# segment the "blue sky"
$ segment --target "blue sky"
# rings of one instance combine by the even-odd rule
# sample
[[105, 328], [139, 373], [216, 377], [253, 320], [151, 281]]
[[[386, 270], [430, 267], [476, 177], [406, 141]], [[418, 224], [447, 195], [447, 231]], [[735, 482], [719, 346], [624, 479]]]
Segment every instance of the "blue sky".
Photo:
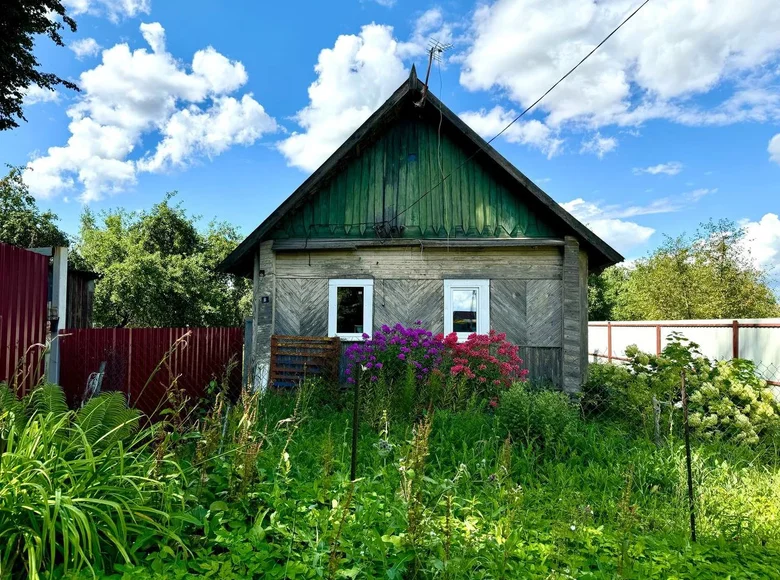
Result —
[[[0, 160], [29, 168], [24, 176], [41, 205], [57, 212], [66, 231], [76, 234], [81, 207], [143, 209], [160, 200], [166, 191], [177, 190], [185, 208], [206, 220], [228, 220], [248, 234], [405, 79], [413, 62], [422, 76], [428, 39], [435, 38], [454, 45], [431, 75], [431, 90], [485, 137], [490, 138], [591, 49], [639, 3], [635, 0], [584, 1], [500, 0], [485, 3], [354, 0], [261, 3], [248, 1], [66, 0], [79, 25], [78, 33], [65, 35], [67, 49], [44, 42], [36, 49], [44, 69], [77, 81], [83, 92], [28, 93], [25, 124], [0, 134]], [[731, 218], [746, 225], [754, 258], [768, 270], [780, 265], [780, 4], [774, 0], [652, 0], [613, 39], [493, 145], [540, 186], [629, 258], [644, 255], [668, 235], [690, 232], [705, 219]]]

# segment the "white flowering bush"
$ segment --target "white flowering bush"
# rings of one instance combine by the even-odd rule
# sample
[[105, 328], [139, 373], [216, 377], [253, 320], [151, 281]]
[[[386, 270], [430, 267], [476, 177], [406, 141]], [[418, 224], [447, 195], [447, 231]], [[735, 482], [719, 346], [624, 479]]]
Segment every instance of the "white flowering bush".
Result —
[[744, 359], [735, 359], [728, 361], [719, 361], [714, 366], [708, 380], [703, 382], [690, 396], [690, 406], [689, 425], [699, 435], [705, 438], [718, 438], [728, 437], [747, 444], [756, 444], [763, 436], [778, 432], [780, 428], [780, 405], [765, 381], [756, 375], [754, 363]]

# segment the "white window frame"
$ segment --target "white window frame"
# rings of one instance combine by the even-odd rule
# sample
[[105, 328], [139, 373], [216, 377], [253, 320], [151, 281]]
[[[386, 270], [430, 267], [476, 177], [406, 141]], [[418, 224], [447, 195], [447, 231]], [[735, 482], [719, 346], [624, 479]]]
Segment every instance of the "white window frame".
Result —
[[347, 341], [359, 341], [364, 340], [362, 333], [337, 333], [337, 306], [338, 304], [337, 293], [339, 287], [358, 287], [363, 288], [364, 292], [363, 325], [363, 332], [371, 336], [373, 329], [373, 299], [374, 279], [329, 279], [329, 286], [328, 329], [328, 337], [338, 337], [342, 340]]
[[[490, 280], [477, 280], [469, 279], [459, 280], [453, 279], [451, 280], [444, 280], [444, 334], [447, 335], [453, 332], [453, 317], [452, 290], [477, 290], [477, 334], [488, 334], [490, 330]], [[466, 340], [471, 333], [459, 332], [457, 334], [459, 342]]]

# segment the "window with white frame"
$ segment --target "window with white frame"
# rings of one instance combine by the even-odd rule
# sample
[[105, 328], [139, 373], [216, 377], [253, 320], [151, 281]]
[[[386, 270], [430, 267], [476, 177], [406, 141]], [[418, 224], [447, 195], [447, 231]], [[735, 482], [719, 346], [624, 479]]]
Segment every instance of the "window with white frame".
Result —
[[329, 284], [329, 303], [328, 336], [337, 336], [344, 340], [362, 340], [363, 333], [371, 334], [373, 321], [373, 279], [330, 279]]
[[444, 326], [445, 334], [457, 333], [459, 340], [465, 340], [471, 333], [487, 334], [490, 328], [489, 311], [489, 280], [444, 280]]

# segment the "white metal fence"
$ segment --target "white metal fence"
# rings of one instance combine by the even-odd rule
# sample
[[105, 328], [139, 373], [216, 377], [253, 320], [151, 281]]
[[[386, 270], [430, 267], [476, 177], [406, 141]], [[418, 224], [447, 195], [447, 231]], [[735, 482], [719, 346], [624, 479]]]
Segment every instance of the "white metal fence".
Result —
[[780, 318], [767, 318], [763, 319], [711, 320], [618, 321], [590, 322], [588, 330], [589, 353], [593, 360], [610, 362], [625, 360], [625, 348], [635, 343], [642, 352], [660, 353], [668, 341], [668, 336], [673, 332], [679, 332], [700, 346], [701, 353], [711, 359], [745, 358], [754, 361], [760, 374], [771, 384], [780, 387]]

